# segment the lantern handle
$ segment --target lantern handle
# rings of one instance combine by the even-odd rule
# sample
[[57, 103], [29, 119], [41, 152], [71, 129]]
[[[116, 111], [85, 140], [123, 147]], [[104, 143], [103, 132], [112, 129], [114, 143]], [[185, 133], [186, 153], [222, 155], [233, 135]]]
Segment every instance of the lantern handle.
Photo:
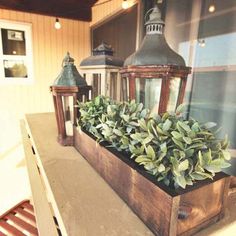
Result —
[[154, 3], [154, 7], [153, 7], [147, 11], [145, 15], [144, 16], [144, 23], [148, 22], [147, 21], [147, 17], [151, 10], [156, 9], [154, 8], [158, 8], [158, 10], [160, 10], [158, 6], [158, 4], [162, 4], [162, 0], [157, 0], [155, 4]]
[[147, 17], [150, 12], [150, 11], [154, 9], [154, 7], [150, 9], [145, 13], [144, 19], [144, 23], [148, 22], [147, 21]]

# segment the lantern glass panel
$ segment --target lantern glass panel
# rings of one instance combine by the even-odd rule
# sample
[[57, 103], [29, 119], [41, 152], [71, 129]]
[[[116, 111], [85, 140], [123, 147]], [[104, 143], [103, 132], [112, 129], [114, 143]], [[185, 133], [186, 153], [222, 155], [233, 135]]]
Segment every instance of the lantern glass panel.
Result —
[[110, 75], [110, 97], [114, 100], [118, 99], [117, 98], [117, 72], [111, 72]]
[[181, 82], [181, 79], [177, 77], [174, 77], [170, 79], [170, 90], [168, 102], [167, 107], [167, 111], [170, 112], [174, 112], [176, 109], [178, 99], [179, 95], [180, 86]]
[[127, 77], [123, 77], [122, 79], [121, 94], [121, 99], [123, 99], [123, 101], [127, 101], [129, 97], [129, 88], [128, 90], [129, 86], [129, 81]]
[[161, 91], [162, 79], [158, 78], [147, 79], [143, 78], [136, 78], [135, 81], [136, 97], [136, 101], [144, 104], [144, 107], [150, 109], [151, 112], [157, 112], [159, 107], [160, 97]]
[[63, 96], [63, 107], [65, 123], [66, 133], [67, 136], [72, 136], [73, 134], [73, 123], [74, 117], [73, 110], [74, 106], [73, 101], [73, 96]]
[[101, 94], [101, 74], [93, 74], [93, 79], [92, 83], [93, 91], [93, 97], [95, 97]]

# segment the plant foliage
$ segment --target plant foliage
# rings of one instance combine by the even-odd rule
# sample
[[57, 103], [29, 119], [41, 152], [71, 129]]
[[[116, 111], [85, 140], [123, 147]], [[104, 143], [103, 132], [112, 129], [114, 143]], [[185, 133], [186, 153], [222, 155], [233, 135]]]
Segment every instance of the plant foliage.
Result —
[[[79, 126], [91, 133], [96, 137], [99, 142], [105, 141], [118, 150], [127, 152], [132, 159], [137, 163], [142, 166], [159, 181], [170, 187], [180, 187], [184, 188], [188, 185], [192, 185], [197, 180], [202, 180], [208, 178], [212, 179], [216, 173], [221, 171], [222, 168], [226, 168], [231, 165], [227, 162], [231, 156], [227, 150], [228, 146], [228, 141], [226, 137], [224, 140], [218, 140], [213, 131], [215, 124], [211, 122], [205, 124], [201, 124], [197, 121], [193, 119], [187, 120], [180, 114], [171, 114], [167, 112], [161, 115], [151, 115], [148, 110], [143, 108], [143, 104], [138, 104], [133, 101], [127, 102], [115, 102], [106, 97], [98, 96], [93, 100], [86, 103], [79, 103], [80, 115], [78, 122]], [[178, 113], [181, 110], [177, 109]]]

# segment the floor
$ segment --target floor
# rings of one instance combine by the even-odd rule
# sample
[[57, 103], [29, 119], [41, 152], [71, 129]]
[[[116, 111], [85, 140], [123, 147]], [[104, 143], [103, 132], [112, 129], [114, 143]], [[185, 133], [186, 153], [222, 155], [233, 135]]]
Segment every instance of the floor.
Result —
[[1, 111], [0, 114], [0, 190], [0, 215], [13, 206], [22, 200], [30, 198], [31, 194], [27, 171], [25, 162], [24, 155], [23, 147], [21, 141], [21, 136], [19, 122], [20, 117], [15, 116], [7, 112]]

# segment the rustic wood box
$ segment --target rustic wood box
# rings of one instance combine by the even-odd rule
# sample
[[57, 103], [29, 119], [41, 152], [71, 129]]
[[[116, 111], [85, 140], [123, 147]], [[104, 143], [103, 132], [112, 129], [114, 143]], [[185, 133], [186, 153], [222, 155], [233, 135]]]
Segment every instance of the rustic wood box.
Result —
[[152, 230], [155, 235], [163, 236], [190, 235], [211, 224], [223, 217], [226, 202], [230, 179], [225, 173], [220, 173], [215, 176], [214, 181], [209, 180], [205, 180], [198, 183], [193, 187], [189, 187], [184, 190], [180, 190], [176, 191], [156, 182], [155, 179], [134, 162], [125, 156], [110, 148], [107, 148], [102, 145], [98, 144], [92, 136], [82, 131], [78, 131], [75, 127], [74, 132], [74, 143], [75, 147], [81, 154], [116, 192], [129, 206], [148, 227]]

